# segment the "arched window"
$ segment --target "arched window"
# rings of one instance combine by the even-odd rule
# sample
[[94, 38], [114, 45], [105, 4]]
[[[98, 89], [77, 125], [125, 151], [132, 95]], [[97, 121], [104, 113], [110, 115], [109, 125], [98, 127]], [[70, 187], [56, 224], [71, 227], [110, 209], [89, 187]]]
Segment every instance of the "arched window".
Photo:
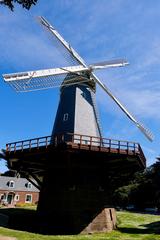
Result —
[[15, 201], [19, 201], [20, 197], [17, 193], [14, 198]]
[[30, 189], [32, 188], [32, 185], [29, 181], [27, 184], [27, 188]]
[[8, 182], [9, 189], [10, 188], [14, 188], [15, 186], [15, 182], [12, 180]]

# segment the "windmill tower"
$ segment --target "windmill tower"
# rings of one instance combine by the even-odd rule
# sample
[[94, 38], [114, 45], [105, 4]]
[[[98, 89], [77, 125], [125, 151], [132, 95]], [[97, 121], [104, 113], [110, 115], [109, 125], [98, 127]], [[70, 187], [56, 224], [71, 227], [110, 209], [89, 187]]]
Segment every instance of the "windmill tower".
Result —
[[[100, 137], [102, 136], [100, 126], [95, 100], [95, 93], [94, 86], [87, 82], [80, 85], [77, 81], [77, 84], [66, 87], [65, 86], [61, 87], [60, 98], [59, 104], [52, 133], [53, 138], [58, 135], [62, 133], [77, 133], [82, 135], [86, 135]], [[75, 75], [68, 74], [64, 81], [70, 80], [72, 77], [77, 79], [77, 76]], [[66, 137], [69, 139], [64, 139], [70, 141], [69, 136]]]
[[38, 206], [38, 211], [41, 215], [43, 220], [48, 223], [49, 231], [53, 230], [58, 233], [74, 233], [83, 232], [92, 221], [95, 215], [98, 215], [106, 205], [111, 203], [111, 199], [109, 199], [109, 177], [122, 171], [126, 173], [130, 168], [130, 174], [145, 167], [145, 158], [139, 144], [125, 141], [106, 139], [102, 138], [102, 135], [95, 101], [96, 85], [98, 85], [107, 93], [126, 115], [142, 132], [149, 140], [152, 140], [152, 135], [147, 129], [134, 118], [102, 82], [97, 77], [93, 72], [104, 68], [115, 67], [121, 67], [128, 64], [126, 60], [116, 60], [101, 62], [87, 66], [84, 61], [78, 54], [44, 18], [40, 17], [40, 23], [51, 33], [60, 49], [64, 53], [69, 55], [76, 66], [49, 69], [3, 75], [5, 82], [9, 83], [16, 91], [23, 92], [38, 90], [60, 86], [60, 99], [54, 125], [51, 136], [42, 138], [32, 139], [7, 144], [5, 155], [9, 165], [12, 169], [25, 173], [28, 178], [32, 177], [37, 181], [37, 185], [40, 189], [40, 198]]

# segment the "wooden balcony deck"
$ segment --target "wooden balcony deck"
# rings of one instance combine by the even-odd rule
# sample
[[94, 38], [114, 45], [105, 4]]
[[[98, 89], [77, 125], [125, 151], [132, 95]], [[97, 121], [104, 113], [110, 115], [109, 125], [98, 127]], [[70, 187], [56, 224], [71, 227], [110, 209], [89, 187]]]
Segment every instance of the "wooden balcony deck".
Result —
[[141, 148], [139, 144], [135, 142], [131, 142], [122, 140], [118, 140], [105, 138], [100, 138], [92, 136], [76, 134], [69, 133], [67, 134], [61, 134], [57, 136], [53, 139], [51, 139], [51, 136], [48, 136], [25, 140], [6, 144], [6, 156], [13, 155], [11, 156], [16, 155], [20, 153], [26, 152], [30, 152], [42, 150], [49, 150], [54, 147], [60, 146], [64, 144], [68, 148], [73, 149], [77, 149], [89, 151], [102, 152], [110, 153], [114, 154], [127, 155], [131, 156], [136, 155], [134, 156], [139, 156], [140, 160], [145, 167], [146, 163], [146, 159]]
[[116, 174], [117, 176], [121, 173], [127, 173], [132, 174], [139, 170], [143, 170], [146, 166], [146, 159], [140, 146], [138, 143], [104, 138], [99, 138], [92, 136], [68, 133], [59, 135], [54, 138], [50, 136], [48, 136], [25, 140], [6, 144], [5, 157], [9, 168], [15, 171], [25, 174], [26, 177], [31, 179], [33, 178], [37, 181], [39, 188], [42, 186], [43, 177], [48, 169], [52, 169], [53, 173], [62, 175], [62, 179], [65, 183], [67, 177], [66, 172], [73, 174], [73, 178], [75, 177], [74, 173], [81, 174], [81, 172], [86, 172], [86, 174], [90, 174], [90, 172], [95, 172], [95, 176], [103, 175], [103, 176]]

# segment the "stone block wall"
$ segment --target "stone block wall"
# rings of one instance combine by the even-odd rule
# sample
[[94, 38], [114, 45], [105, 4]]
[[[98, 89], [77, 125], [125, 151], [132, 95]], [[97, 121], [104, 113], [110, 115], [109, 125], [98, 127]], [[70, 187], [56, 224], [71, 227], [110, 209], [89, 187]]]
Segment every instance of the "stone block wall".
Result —
[[90, 222], [88, 226], [83, 229], [81, 233], [84, 234], [90, 234], [98, 232], [110, 232], [115, 229], [116, 229], [116, 212], [114, 208], [104, 208], [100, 213], [96, 215], [94, 219]]

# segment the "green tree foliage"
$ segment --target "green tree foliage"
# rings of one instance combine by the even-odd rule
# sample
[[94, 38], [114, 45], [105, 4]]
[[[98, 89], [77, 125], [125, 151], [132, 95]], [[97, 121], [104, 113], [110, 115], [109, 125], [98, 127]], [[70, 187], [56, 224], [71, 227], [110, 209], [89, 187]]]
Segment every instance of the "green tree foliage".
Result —
[[155, 190], [155, 202], [159, 210], [160, 210], [160, 157], [157, 158], [158, 161], [154, 164], [153, 163], [152, 170], [152, 180], [153, 186]]
[[0, 3], [1, 5], [5, 5], [8, 6], [13, 12], [14, 6], [15, 3], [21, 4], [23, 8], [25, 8], [29, 10], [31, 6], [36, 4], [38, 0], [1, 0]]
[[139, 172], [135, 174], [134, 178], [128, 185], [122, 186], [118, 188], [114, 191], [113, 197], [115, 204], [121, 206], [121, 207], [125, 207], [130, 204], [134, 204], [135, 205], [137, 209], [141, 209], [142, 210], [147, 207], [156, 207], [160, 210], [160, 158], [157, 158], [157, 162], [142, 172]]
[[117, 189], [115, 191], [113, 195], [113, 199], [116, 205], [120, 206], [124, 208], [131, 203], [131, 195], [132, 195], [131, 193], [135, 192], [138, 187], [138, 184], [131, 183], [131, 184], [124, 186], [120, 187]]
[[11, 170], [9, 170], [1, 174], [1, 176], [5, 176], [14, 177], [16, 176], [16, 172]]

